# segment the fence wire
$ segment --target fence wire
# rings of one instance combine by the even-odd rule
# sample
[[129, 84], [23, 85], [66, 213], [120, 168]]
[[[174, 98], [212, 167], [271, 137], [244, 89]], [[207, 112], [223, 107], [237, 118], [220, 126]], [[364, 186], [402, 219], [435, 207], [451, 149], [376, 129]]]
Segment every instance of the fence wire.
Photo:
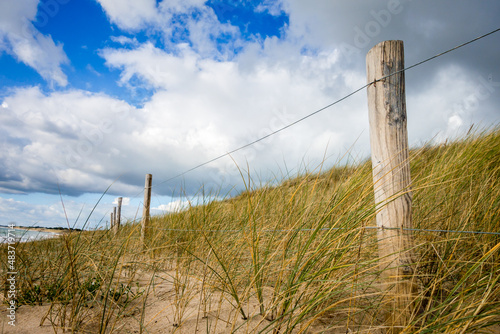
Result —
[[[368, 229], [377, 230], [381, 229], [392, 230], [399, 230], [417, 232], [449, 233], [477, 234], [490, 235], [500, 235], [500, 232], [471, 231], [452, 230], [430, 229], [402, 228], [395, 228], [372, 226], [365, 226], [354, 229]], [[151, 229], [167, 231], [183, 232], [204, 233], [234, 233], [251, 231], [250, 229], [228, 230], [214, 230], [192, 229], [179, 229], [157, 228], [151, 228]], [[318, 231], [348, 230], [347, 228], [337, 227], [331, 228], [323, 228], [317, 229], [313, 228], [303, 229], [268, 229], [259, 231], [265, 233], [284, 232], [295, 232]]]

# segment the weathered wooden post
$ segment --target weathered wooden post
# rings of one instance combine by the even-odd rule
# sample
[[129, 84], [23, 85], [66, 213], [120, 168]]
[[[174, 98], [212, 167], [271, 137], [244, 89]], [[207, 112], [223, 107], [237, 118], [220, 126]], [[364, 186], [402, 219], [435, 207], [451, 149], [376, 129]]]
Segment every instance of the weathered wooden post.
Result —
[[[378, 44], [367, 53], [366, 62], [368, 83], [381, 79], [367, 87], [368, 97], [371, 150], [376, 208], [376, 221], [378, 228], [378, 242], [384, 292], [389, 314], [387, 319], [391, 328], [388, 332], [397, 333], [408, 326], [411, 320], [416, 289], [413, 280], [413, 257], [411, 249], [413, 243], [411, 231], [405, 230], [412, 228], [412, 197], [408, 145], [406, 106], [405, 97], [405, 80], [404, 65], [404, 49], [402, 41], [385, 41]], [[382, 78], [396, 72], [398, 73], [388, 77]]]
[[115, 218], [114, 231], [114, 235], [118, 234], [120, 228], [121, 220], [121, 209], [123, 197], [118, 197], [118, 206]]
[[113, 222], [112, 226], [114, 227], [115, 223], [116, 225], [117, 219], [117, 209], [115, 206], [113, 209]]
[[110, 229], [113, 230], [114, 224], [114, 214], [112, 211], [110, 214]]
[[146, 247], [146, 243], [148, 232], [150, 216], [151, 191], [152, 181], [152, 174], [147, 174], [146, 177], [145, 182], [144, 199], [144, 203], [142, 219], [141, 224], [141, 242], [144, 248]]

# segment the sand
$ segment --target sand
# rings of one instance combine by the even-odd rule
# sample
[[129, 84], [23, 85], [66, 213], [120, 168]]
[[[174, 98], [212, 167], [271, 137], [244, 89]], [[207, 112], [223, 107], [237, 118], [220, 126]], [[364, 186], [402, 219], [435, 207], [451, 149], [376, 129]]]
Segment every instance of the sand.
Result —
[[[137, 283], [139, 283], [139, 291], [143, 291], [142, 295], [130, 303], [125, 314], [117, 320], [113, 319], [109, 322], [108, 328], [113, 328], [113, 333], [140, 333], [141, 313], [145, 301], [145, 311], [143, 321], [143, 333], [175, 333], [182, 334], [205, 333], [257, 333], [265, 328], [271, 322], [259, 314], [259, 305], [256, 298], [250, 297], [242, 307], [248, 319], [243, 320], [241, 315], [233, 305], [234, 301], [229, 294], [215, 290], [203, 285], [203, 279], [196, 277], [181, 277], [174, 271], [167, 271], [156, 275], [152, 284], [150, 284], [152, 275], [147, 273], [141, 273], [131, 281], [132, 292], [137, 293]], [[11, 333], [15, 334], [28, 333], [46, 334], [63, 332], [57, 313], [57, 306], [53, 306], [52, 318], [53, 324], [47, 315], [51, 307], [50, 304], [33, 306], [23, 305], [16, 312], [16, 327], [8, 325], [8, 313], [4, 301], [0, 314], [2, 333]], [[98, 333], [102, 314], [100, 306], [93, 308], [84, 308], [81, 314], [85, 314], [83, 329], [78, 333]], [[306, 333], [315, 333], [320, 331], [325, 325], [318, 325], [310, 328]], [[323, 333], [346, 333], [346, 327], [337, 330], [331, 329]], [[182, 284], [174, 284], [176, 279], [181, 280]], [[183, 286], [187, 288], [185, 293], [181, 292]], [[266, 291], [267, 299], [272, 292]], [[123, 275], [122, 279], [126, 282], [127, 276]], [[147, 295], [147, 299], [142, 298]]]
[[[251, 299], [244, 307], [245, 311], [249, 316], [249, 321], [244, 321], [241, 316], [228, 301], [229, 297], [219, 292], [202, 290], [200, 280], [193, 278], [189, 278], [183, 281], [189, 288], [189, 295], [182, 295], [173, 283], [176, 272], [165, 272], [155, 277], [154, 284], [150, 284], [151, 275], [144, 275], [137, 281], [144, 293], [141, 297], [147, 295], [143, 324], [145, 329], [144, 333], [253, 333], [265, 327], [269, 322], [258, 314], [259, 309], [256, 301]], [[41, 321], [47, 314], [50, 308], [49, 304], [33, 306], [23, 305], [16, 312], [16, 327], [8, 325], [8, 312], [4, 303], [4, 307], [0, 311], [1, 325], [3, 329], [0, 333], [41, 333], [63, 333], [62, 328], [58, 326], [58, 319], [54, 319], [54, 327], [48, 317], [47, 317], [41, 326]], [[143, 306], [144, 298], [138, 298], [129, 305], [125, 315], [117, 321], [111, 320], [109, 328], [113, 327], [115, 333], [139, 333], [141, 313]], [[84, 320], [85, 324], [85, 332], [98, 333], [100, 318], [95, 316], [101, 313], [99, 309], [85, 309], [88, 314]], [[150, 291], [143, 290], [150, 286]]]
[[[198, 277], [180, 277], [176, 271], [165, 271], [152, 278], [151, 273], [138, 273], [132, 279], [128, 276], [128, 281], [132, 283], [131, 292], [143, 291], [142, 295], [131, 302], [122, 316], [118, 318], [112, 317], [108, 325], [106, 333], [141, 333], [141, 321], [143, 329], [142, 333], [158, 334], [163, 333], [193, 334], [200, 333], [212, 334], [239, 333], [259, 333], [262, 329], [265, 334], [271, 329], [265, 330], [270, 321], [259, 314], [259, 305], [256, 299], [251, 297], [243, 306], [244, 312], [248, 315], [248, 320], [243, 320], [241, 314], [233, 307], [234, 302], [229, 294], [211, 289], [203, 284], [203, 279]], [[64, 333], [57, 315], [58, 305], [52, 306], [52, 316], [47, 316], [51, 308], [50, 304], [33, 306], [23, 305], [16, 312], [16, 327], [8, 325], [7, 308], [4, 300], [0, 311], [1, 327], [0, 333], [25, 334], [37, 334]], [[350, 333], [370, 333], [374, 334], [383, 333], [382, 329], [373, 328], [373, 323], [365, 318], [366, 327], [356, 326], [356, 319], [352, 318], [349, 322], [333, 318], [326, 317], [317, 321], [303, 333], [341, 334]], [[99, 333], [102, 311], [101, 307], [88, 308], [84, 307], [80, 314], [83, 318], [83, 327], [76, 333]], [[500, 333], [500, 325], [483, 332], [486, 333]], [[265, 290], [265, 297], [268, 301], [272, 292]], [[127, 282], [127, 275], [122, 275], [123, 282]], [[299, 327], [291, 333], [300, 333]], [[181, 292], [183, 286], [187, 288], [185, 293]], [[143, 319], [141, 320], [143, 308], [145, 310]], [[182, 284], [173, 283], [180, 280]], [[126, 302], [120, 298], [121, 303]], [[72, 332], [68, 328], [66, 332]], [[331, 325], [336, 322], [336, 326]]]

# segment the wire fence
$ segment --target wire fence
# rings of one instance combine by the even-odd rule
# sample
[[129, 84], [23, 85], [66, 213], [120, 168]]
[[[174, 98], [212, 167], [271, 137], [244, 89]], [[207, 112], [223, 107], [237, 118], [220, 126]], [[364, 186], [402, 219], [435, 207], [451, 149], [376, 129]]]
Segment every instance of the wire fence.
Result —
[[[380, 230], [397, 230], [417, 232], [447, 233], [477, 234], [488, 235], [499, 235], [500, 237], [500, 232], [469, 231], [453, 230], [429, 229], [403, 228], [393, 228], [373, 226], [362, 226], [355, 229]], [[214, 230], [192, 229], [180, 229], [158, 228], [153, 228], [156, 230], [170, 231], [181, 232], [204, 233], [237, 233], [241, 232], [252, 231], [249, 229], [227, 230]], [[318, 231], [348, 230], [347, 228], [337, 227], [333, 227], [331, 228], [321, 228], [317, 229], [313, 228], [301, 229], [267, 229], [261, 230], [259, 231], [265, 233], [284, 232], [295, 232]]]

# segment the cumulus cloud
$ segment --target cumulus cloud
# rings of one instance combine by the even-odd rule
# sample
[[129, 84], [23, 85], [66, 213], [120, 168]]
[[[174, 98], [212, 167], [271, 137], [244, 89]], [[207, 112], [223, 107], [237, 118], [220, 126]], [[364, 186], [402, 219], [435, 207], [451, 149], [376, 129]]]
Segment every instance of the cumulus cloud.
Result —
[[[65, 219], [64, 212], [61, 205], [54, 204], [48, 205], [34, 205], [24, 202], [15, 200], [11, 198], [0, 198], [0, 213], [5, 217], [10, 217], [10, 221], [17, 222], [31, 222], [35, 225], [42, 226], [51, 226], [51, 220], [53, 219], [59, 221]], [[9, 222], [1, 221], [4, 224]]]
[[12, 55], [19, 61], [31, 67], [35, 70], [47, 81], [52, 85], [66, 86], [68, 84], [67, 77], [60, 66], [70, 63], [64, 51], [62, 44], [54, 42], [51, 36], [42, 35], [32, 22], [36, 20], [38, 0], [21, 0], [17, 1], [2, 1], [0, 4], [0, 42], [0, 52], [6, 52]]
[[[133, 77], [140, 77], [146, 85], [153, 86], [158, 90], [144, 106], [147, 116], [146, 131], [137, 137], [135, 141], [149, 147], [172, 152], [174, 156], [183, 156], [187, 167], [199, 161], [201, 157], [208, 159], [265, 135], [326, 104], [350, 89], [364, 83], [364, 76], [346, 70], [342, 76], [334, 74], [338, 71], [335, 52], [326, 52], [313, 56], [300, 55], [294, 45], [271, 39], [264, 44], [264, 50], [258, 45], [241, 54], [233, 61], [217, 61], [203, 58], [186, 45], [180, 46], [180, 52], [174, 56], [147, 43], [136, 49], [104, 50], [103, 55], [108, 65], [122, 69], [121, 83], [131, 83]], [[314, 133], [315, 123], [309, 126], [304, 124], [298, 133], [285, 134], [281, 136], [285, 149], [304, 145], [304, 153], [309, 147], [307, 137]], [[281, 58], [284, 48], [296, 53], [295, 57]], [[286, 153], [296, 161], [300, 160], [303, 153]], [[363, 109], [355, 107], [348, 117], [353, 117]], [[223, 165], [218, 169], [226, 169], [226, 162], [215, 162], [213, 166]], [[257, 153], [254, 149], [252, 154], [244, 154], [245, 157], [255, 159]], [[270, 149], [269, 156], [284, 154]], [[327, 126], [315, 130], [320, 134]], [[328, 128], [339, 128], [339, 123]], [[260, 148], [261, 155], [266, 152]]]
[[[168, 47], [175, 48], [180, 43], [190, 43], [196, 52], [206, 57], [230, 57], [236, 47], [240, 47], [239, 30], [230, 24], [219, 22], [214, 10], [205, 4], [206, 0], [186, 0], [162, 1], [157, 4], [155, 0], [144, 0], [140, 1], [130, 0], [125, 1], [109, 0], [97, 0], [112, 22], [125, 31], [133, 31], [146, 30], [160, 33], [163, 37], [163, 42]], [[121, 36], [112, 38], [114, 41], [124, 44], [137, 45], [134, 41]]]
[[[5, 196], [0, 197], [0, 225], [6, 225], [12, 221], [18, 226], [76, 227], [79, 228], [92, 228], [109, 226], [110, 214], [116, 206], [115, 197], [106, 194], [99, 203], [97, 202], [100, 196], [86, 195], [77, 198], [70, 196], [63, 195], [37, 194], [33, 194], [29, 196], [23, 195], [17, 195]], [[122, 222], [124, 222], [136, 219], [138, 214], [142, 213], [142, 205], [138, 198], [124, 198], [124, 203], [121, 210]]]
[[163, 204], [156, 207], [152, 208], [152, 210], [161, 211], [166, 213], [179, 212], [188, 209], [191, 205], [192, 204], [188, 201], [176, 200], [167, 204]]
[[[125, 153], [121, 145], [115, 144], [120, 142], [122, 134], [138, 127], [139, 114], [133, 114], [135, 109], [126, 103], [101, 94], [94, 94], [76, 90], [43, 94], [38, 87], [17, 89], [2, 102], [6, 106], [1, 114], [4, 149], [0, 152], [1, 160], [5, 166], [4, 173], [11, 176], [0, 181], [0, 186], [15, 191], [31, 192], [43, 189], [44, 192], [58, 192], [59, 187], [69, 194], [80, 194], [86, 192], [102, 192], [126, 169], [119, 167]], [[131, 191], [131, 187], [118, 180], [114, 185], [118, 189]], [[105, 161], [117, 163], [106, 165]]]
[[[66, 193], [100, 192], [116, 178], [122, 175], [112, 188], [112, 192], [123, 191], [124, 195], [140, 191], [144, 171], [153, 169], [156, 181], [161, 181], [267, 134], [326, 104], [363, 81], [362, 76], [346, 71], [342, 77], [334, 75], [338, 71], [335, 53], [325, 52], [315, 56], [298, 55], [283, 62], [279, 62], [280, 50], [276, 42], [269, 41], [265, 47], [266, 58], [250, 49], [247, 54], [242, 55], [243, 65], [236, 61], [219, 61], [202, 57], [187, 46], [179, 46], [179, 52], [174, 55], [146, 43], [135, 49], [107, 49], [102, 52], [107, 64], [122, 70], [121, 83], [132, 85], [132, 77], [139, 77], [144, 83], [158, 89], [140, 109], [106, 95], [74, 90], [44, 94], [37, 88], [18, 89], [2, 102], [9, 107], [3, 115], [5, 121], [1, 126], [10, 139], [8, 149], [2, 158], [11, 177], [0, 183], [3, 187], [27, 192], [43, 189], [48, 192], [55, 192], [58, 184]], [[352, 143], [362, 131], [363, 124], [358, 118], [365, 118], [362, 98], [342, 107], [346, 119], [357, 120], [346, 133], [344, 122], [334, 122], [338, 115], [326, 113], [314, 121], [305, 123], [251, 148], [233, 155], [234, 160], [227, 158], [215, 162], [202, 171], [193, 172], [183, 186], [188, 193], [195, 193], [204, 182], [216, 187], [242, 182], [235, 164], [245, 167], [248, 162], [254, 170], [269, 170], [284, 162], [295, 167], [307, 155], [322, 157], [328, 143], [333, 141], [335, 150]], [[181, 190], [177, 182], [157, 189], [160, 193], [170, 194], [172, 189]]]
[[142, 45], [134, 49], [114, 49], [108, 48], [103, 50], [101, 54], [109, 67], [116, 68], [121, 70], [120, 79], [120, 83], [124, 85], [128, 84], [134, 77], [138, 77], [149, 86], [156, 88], [172, 88], [184, 86], [194, 79], [190, 74], [195, 72], [196, 60], [198, 56], [189, 48], [185, 45], [179, 45], [178, 48], [180, 55], [176, 56], [168, 53], [158, 48], [154, 47], [152, 43], [147, 42]]
[[[127, 206], [130, 205], [130, 198], [128, 197], [122, 197], [122, 204], [123, 206]], [[115, 199], [112, 204], [117, 205], [118, 205], [118, 197], [116, 198]]]
[[124, 30], [137, 30], [145, 27], [148, 23], [158, 21], [156, 2], [155, 0], [143, 0], [139, 1], [135, 0], [98, 0], [104, 10], [112, 23], [114, 23]]
[[194, 9], [199, 9], [206, 8], [204, 4], [206, 0], [176, 0], [162, 1], [157, 4], [157, 0], [97, 0], [112, 23], [116, 24], [120, 29], [131, 31], [135, 31], [147, 28], [156, 29], [160, 26], [165, 28], [170, 22], [172, 16], [178, 13], [185, 13]]

